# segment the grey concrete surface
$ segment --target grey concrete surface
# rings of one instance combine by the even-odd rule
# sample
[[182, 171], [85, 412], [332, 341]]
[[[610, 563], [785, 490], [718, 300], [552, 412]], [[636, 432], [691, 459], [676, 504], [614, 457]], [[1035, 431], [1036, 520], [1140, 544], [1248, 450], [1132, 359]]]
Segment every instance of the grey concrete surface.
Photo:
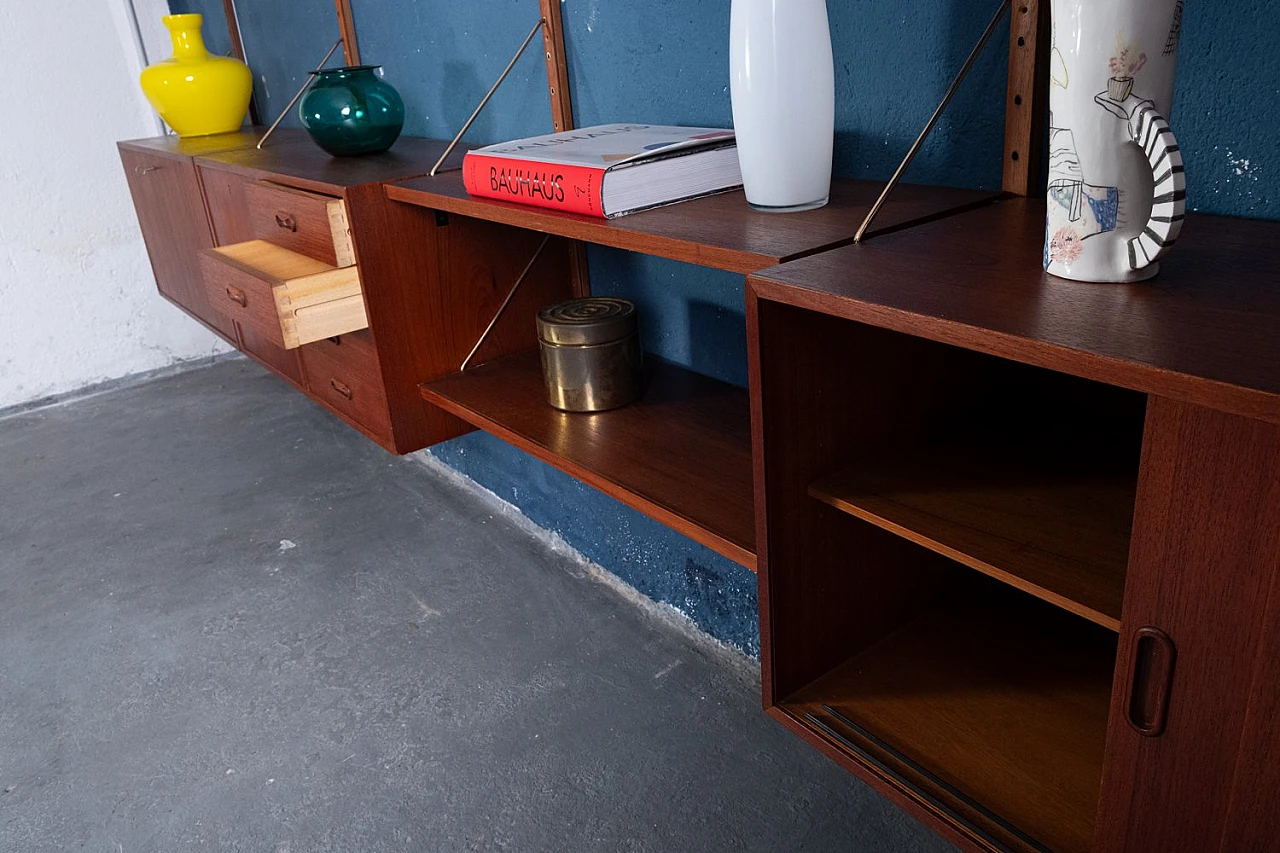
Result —
[[235, 361], [0, 420], [0, 851], [358, 851], [929, 851], [950, 849], [926, 829], [770, 721], [760, 709], [754, 666], [657, 618], [505, 519], [484, 498], [412, 460], [391, 457], [260, 369]]

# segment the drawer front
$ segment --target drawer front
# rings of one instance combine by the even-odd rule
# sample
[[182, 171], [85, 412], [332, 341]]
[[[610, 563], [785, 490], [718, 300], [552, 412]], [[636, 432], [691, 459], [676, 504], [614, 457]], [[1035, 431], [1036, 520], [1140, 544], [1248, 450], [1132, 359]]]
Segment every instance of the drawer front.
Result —
[[357, 266], [338, 268], [264, 240], [255, 240], [200, 252], [201, 269], [208, 296], [240, 324], [251, 326], [260, 334], [287, 349], [368, 327]]
[[299, 350], [311, 395], [373, 432], [383, 436], [390, 436], [390, 421], [385, 390], [372, 340], [367, 330], [338, 336], [302, 346]]
[[256, 336], [283, 348], [285, 343], [271, 283], [246, 272], [242, 268], [225, 263], [218, 258], [207, 253], [200, 253], [200, 264], [207, 295], [211, 304], [238, 323], [242, 329], [252, 329]]
[[241, 350], [251, 357], [299, 387], [304, 387], [303, 375], [297, 350], [286, 350], [261, 335], [252, 326], [240, 325]]
[[209, 302], [197, 258], [199, 251], [214, 245], [201, 196], [200, 185], [194, 165], [187, 159], [161, 156], [121, 147], [120, 152], [144, 240], [160, 292], [224, 337], [235, 342], [236, 332], [232, 319]]
[[349, 266], [355, 263], [343, 200], [265, 182], [254, 182], [245, 185], [245, 195], [252, 238], [264, 240], [337, 267]]
[[210, 222], [214, 236], [214, 245], [221, 246], [247, 241], [253, 238], [247, 213], [246, 188], [252, 181], [240, 175], [199, 165], [197, 169], [203, 187]]

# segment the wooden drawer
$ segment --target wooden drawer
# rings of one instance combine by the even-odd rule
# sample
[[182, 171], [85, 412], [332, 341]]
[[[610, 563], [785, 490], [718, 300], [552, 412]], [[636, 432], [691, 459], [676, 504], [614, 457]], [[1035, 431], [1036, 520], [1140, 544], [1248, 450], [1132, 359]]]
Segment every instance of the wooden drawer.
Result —
[[224, 337], [234, 342], [236, 338], [235, 326], [230, 318], [210, 304], [202, 281], [197, 252], [214, 244], [200, 195], [200, 185], [195, 168], [190, 160], [148, 153], [121, 146], [119, 150], [159, 292]]
[[249, 225], [244, 188], [253, 182], [241, 175], [201, 165], [197, 167], [208, 213], [209, 223], [212, 227], [214, 238], [213, 245], [220, 246], [248, 241], [256, 238]]
[[287, 350], [273, 343], [249, 326], [241, 325], [239, 329], [240, 337], [240, 348], [243, 352], [300, 388], [305, 387], [298, 350]]
[[318, 340], [366, 328], [368, 326], [357, 267], [337, 268], [265, 241], [257, 240], [201, 251], [200, 260], [205, 286], [211, 302], [243, 326], [251, 328], [278, 346], [289, 349]]
[[253, 238], [264, 240], [334, 266], [343, 267], [354, 265], [355, 261], [344, 200], [262, 181], [246, 183], [244, 190], [250, 232]]
[[310, 392], [315, 398], [374, 432], [387, 437], [390, 433], [390, 421], [385, 391], [377, 356], [370, 334], [365, 330], [308, 344], [299, 349]]

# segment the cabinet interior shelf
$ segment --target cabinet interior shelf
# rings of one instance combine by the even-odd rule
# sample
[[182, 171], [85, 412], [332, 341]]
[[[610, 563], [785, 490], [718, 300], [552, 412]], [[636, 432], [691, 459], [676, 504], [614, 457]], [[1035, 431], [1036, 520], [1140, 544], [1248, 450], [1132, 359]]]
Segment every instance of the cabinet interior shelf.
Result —
[[879, 453], [811, 484], [809, 494], [833, 506], [1110, 629], [1118, 632], [1136, 492], [1136, 469], [1132, 464], [1102, 468], [1092, 459], [1051, 448], [1021, 448], [1016, 452], [974, 454], [971, 447], [923, 452]]
[[748, 400], [747, 391], [655, 359], [646, 360], [647, 387], [642, 400], [616, 410], [591, 414], [559, 412], [548, 404], [537, 350], [506, 357], [420, 386], [422, 398], [525, 451], [754, 571], [756, 565]]
[[781, 702], [774, 713], [896, 786], [945, 808], [985, 839], [1014, 850], [1083, 851], [1089, 849], [1100, 789], [1106, 728], [1115, 655], [1115, 636], [1067, 614], [992, 584], [989, 590], [947, 598]]

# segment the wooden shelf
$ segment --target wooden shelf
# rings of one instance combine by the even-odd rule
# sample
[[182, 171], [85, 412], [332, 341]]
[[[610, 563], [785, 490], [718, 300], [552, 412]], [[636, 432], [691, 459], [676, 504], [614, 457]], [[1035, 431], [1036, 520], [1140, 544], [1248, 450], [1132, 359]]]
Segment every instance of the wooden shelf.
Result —
[[[387, 184], [386, 194], [394, 200], [433, 209], [729, 271], [747, 273], [849, 242], [884, 185], [879, 181], [834, 180], [829, 205], [817, 210], [786, 214], [760, 213], [749, 208], [741, 191], [719, 194], [608, 220], [470, 196], [464, 188], [461, 172], [454, 171]], [[927, 221], [994, 200], [999, 195], [986, 191], [900, 184], [880, 212], [869, 235], [883, 234], [916, 222]]]
[[[266, 128], [254, 126], [241, 131], [195, 137], [179, 137], [173, 134], [157, 137], [128, 140], [117, 143], [120, 147], [148, 153], [178, 157], [197, 157], [234, 150], [254, 148], [265, 133]], [[311, 143], [306, 131], [300, 128], [280, 127], [272, 135], [264, 149], [286, 144]]]
[[[1076, 618], [1036, 603], [1013, 591], [990, 590], [981, 595], [962, 596], [922, 615], [786, 699], [775, 711], [790, 725], [817, 737], [838, 759], [867, 769], [889, 782], [1014, 850], [1088, 851], [1098, 804], [1115, 647], [1114, 637]], [[850, 727], [826, 709], [832, 709], [855, 725]]]
[[880, 453], [810, 485], [809, 494], [837, 508], [1110, 629], [1118, 632], [1136, 491], [1136, 464], [1100, 470], [1096, 460], [1058, 447], [1032, 445], [1013, 452], [975, 453], [971, 446], [929, 452]]
[[1280, 424], [1280, 346], [1275, 345], [1280, 322], [1280, 254], [1274, 251], [1280, 229], [1275, 223], [1190, 214], [1176, 251], [1163, 261], [1157, 279], [1131, 284], [1094, 284], [1060, 279], [1042, 271], [1045, 201], [1013, 197], [963, 214], [753, 274], [749, 285], [755, 296], [1111, 384]]
[[590, 414], [560, 412], [547, 404], [538, 352], [532, 350], [421, 385], [423, 399], [508, 442], [752, 570], [756, 569], [748, 399], [746, 391], [651, 358], [646, 363], [649, 384], [642, 400], [614, 411]]
[[[218, 168], [259, 179], [288, 181], [291, 185], [315, 192], [343, 197], [348, 189], [427, 173], [447, 147], [446, 141], [414, 137], [402, 137], [387, 151], [355, 157], [333, 157], [304, 136], [301, 140], [292, 134], [287, 141], [273, 137], [264, 148], [245, 147], [237, 150], [222, 150], [203, 154], [200, 164], [206, 168]], [[447, 167], [458, 168], [467, 146], [462, 144], [445, 163]]]

